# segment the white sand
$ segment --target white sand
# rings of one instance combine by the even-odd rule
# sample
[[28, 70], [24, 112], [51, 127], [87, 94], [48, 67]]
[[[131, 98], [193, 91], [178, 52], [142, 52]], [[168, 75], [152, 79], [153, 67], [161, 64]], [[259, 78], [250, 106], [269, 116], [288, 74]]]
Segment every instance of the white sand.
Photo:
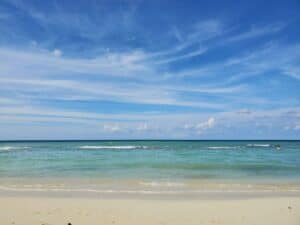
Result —
[[18, 225], [66, 225], [70, 222], [73, 225], [106, 225], [111, 224], [134, 225], [204, 225], [210, 224], [231, 225], [300, 225], [300, 197], [277, 197], [242, 199], [225, 199], [219, 200], [189, 199], [163, 199], [159, 200], [126, 198], [107, 198], [103, 199], [99, 198], [65, 197], [2, 197], [0, 199], [0, 225], [7, 225], [13, 224]]

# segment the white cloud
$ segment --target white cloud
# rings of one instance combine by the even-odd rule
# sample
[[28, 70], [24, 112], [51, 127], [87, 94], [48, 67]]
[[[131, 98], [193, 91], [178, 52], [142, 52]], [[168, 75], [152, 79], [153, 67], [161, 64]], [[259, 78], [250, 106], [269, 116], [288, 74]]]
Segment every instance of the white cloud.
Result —
[[283, 73], [289, 76], [298, 80], [300, 80], [300, 67], [297, 65], [286, 65], [283, 69]]
[[284, 28], [284, 25], [282, 24], [273, 24], [268, 26], [262, 27], [252, 27], [250, 30], [238, 35], [233, 36], [226, 40], [224, 41], [239, 41], [247, 39], [254, 38], [277, 32]]
[[157, 60], [153, 62], [156, 64], [164, 64], [173, 62], [178, 61], [183, 59], [187, 59], [190, 58], [204, 54], [207, 50], [206, 48], [201, 47], [201, 48], [194, 50], [185, 54], [182, 54], [166, 58], [167, 59]]
[[104, 124], [103, 126], [103, 130], [109, 132], [111, 132], [112, 133], [121, 131], [121, 127], [117, 124]]
[[52, 52], [53, 55], [57, 57], [60, 57], [62, 55], [62, 51], [58, 49], [54, 49]]
[[170, 85], [161, 85], [133, 84], [128, 83], [124, 85], [121, 83], [89, 81], [63, 80], [39, 79], [30, 80], [30, 79], [0, 79], [0, 82], [3, 86], [3, 90], [8, 92], [12, 91], [15, 93], [22, 93], [23, 96], [32, 100], [39, 100], [43, 99], [54, 100], [95, 100], [99, 101], [103, 100], [107, 100], [119, 102], [129, 102], [146, 104], [170, 105], [199, 107], [208, 108], [222, 108], [223, 104], [218, 104], [207, 102], [181, 100], [176, 93], [180, 91], [206, 93], [224, 93], [237, 92], [241, 91], [240, 87], [211, 88], [207, 87], [199, 87], [195, 88], [191, 87], [184, 88]]
[[[159, 61], [163, 59], [160, 57], [165, 57], [164, 59], [167, 63], [168, 57], [180, 59], [178, 58], [182, 57], [183, 59], [189, 55], [187, 54], [194, 54], [195, 55], [197, 51], [192, 50], [192, 52], [186, 53], [184, 54], [181, 52], [187, 49], [196, 44], [200, 45], [204, 41], [206, 41], [219, 35], [223, 33], [224, 30], [221, 22], [217, 20], [203, 20], [205, 21], [200, 21], [194, 25], [188, 31], [182, 32], [184, 31], [179, 31], [178, 27], [172, 27], [171, 32], [176, 38], [182, 40], [180, 44], [177, 44], [168, 49], [166, 49], [156, 52], [148, 53], [146, 59], [156, 59]], [[205, 49], [202, 46], [201, 50]], [[199, 47], [198, 52], [201, 51]], [[180, 37], [178, 36], [180, 32]], [[169, 61], [172, 62], [172, 60]]]
[[189, 129], [194, 130], [198, 133], [202, 133], [203, 131], [213, 128], [215, 124], [216, 119], [213, 117], [209, 117], [206, 121], [194, 124], [185, 124], [184, 127], [185, 129]]
[[[84, 76], [110, 77], [114, 76], [115, 77], [139, 78], [141, 80], [154, 79], [155, 72], [153, 68], [142, 62], [143, 54], [141, 51], [133, 51], [125, 53], [124, 52], [116, 53], [105, 53], [93, 58], [82, 58], [56, 57], [62, 54], [61, 50], [56, 49], [50, 55], [48, 51], [42, 49], [33, 51], [18, 50], [10, 49], [0, 48], [0, 69], [2, 73], [0, 76], [4, 76], [6, 74], [16, 77], [24, 77], [28, 78], [28, 76], [41, 77], [46, 77], [58, 75], [68, 77], [72, 76], [73, 79]], [[148, 76], [151, 72], [152, 77]], [[18, 63], [18, 67], [14, 66]]]
[[[113, 123], [103, 125], [103, 130], [113, 133], [128, 129], [133, 132], [146, 131], [145, 135], [155, 129], [164, 132], [184, 127], [199, 133], [214, 127], [216, 122], [220, 125], [225, 124], [224, 120], [234, 127], [238, 124], [247, 124], [251, 127], [253, 120], [260, 120], [263, 124], [272, 121], [280, 124], [279, 115], [273, 112], [264, 111], [258, 112], [251, 112], [247, 109], [237, 110], [246, 103], [251, 104], [255, 103], [257, 108], [266, 102], [259, 102], [258, 93], [249, 88], [248, 84], [233, 85], [248, 76], [254, 76], [262, 74], [270, 69], [281, 71], [285, 74], [299, 79], [299, 69], [296, 65], [295, 60], [299, 59], [299, 45], [274, 45], [243, 55], [237, 55], [230, 59], [212, 64], [201, 63], [199, 67], [187, 67], [174, 71], [167, 64], [203, 54], [211, 48], [223, 44], [218, 38], [226, 32], [221, 22], [216, 20], [199, 22], [192, 29], [180, 30], [176, 27], [173, 33], [179, 41], [178, 45], [156, 52], [151, 52], [141, 49], [133, 49], [126, 51], [113, 49], [109, 51], [99, 53], [91, 58], [86, 58], [79, 54], [74, 57], [67, 56], [59, 49], [46, 50], [38, 48], [44, 44], [32, 42], [31, 50], [23, 50], [0, 48], [0, 82], [1, 86], [0, 99], [0, 121], [37, 122], [63, 122], [91, 124], [95, 122], [111, 121]], [[157, 107], [159, 111], [155, 113], [137, 113], [133, 111], [126, 114], [117, 114], [68, 111], [62, 106], [49, 109], [48, 100], [89, 101], [108, 101], [125, 103], [165, 105], [170, 106], [179, 106], [183, 109], [183, 113], [164, 112], [161, 107]], [[226, 33], [225, 43], [244, 40], [274, 33], [280, 30], [282, 26], [272, 25], [267, 27], [256, 27], [241, 34]], [[194, 110], [194, 113], [184, 113], [184, 108], [193, 106], [186, 111]], [[295, 130], [300, 129], [299, 125], [291, 127]], [[45, 17], [49, 24], [54, 20]], [[39, 104], [41, 108], [35, 108], [34, 104]], [[219, 113], [211, 113], [216, 109]], [[125, 121], [132, 124], [124, 125]], [[227, 114], [224, 112], [233, 110]], [[208, 109], [203, 111], [199, 108]], [[262, 117], [257, 119], [253, 117]]]
[[201, 130], [203, 130], [211, 128], [215, 125], [215, 119], [214, 117], [210, 117], [207, 121], [200, 123], [196, 125], [196, 129]]
[[289, 125], [285, 126], [284, 129], [287, 130], [293, 130], [297, 131], [300, 130], [300, 122], [299, 124]]
[[177, 27], [178, 26], [173, 26], [172, 31], [172, 32], [176, 38], [179, 42], [183, 42], [184, 40], [184, 39], [181, 33]]
[[[74, 136], [79, 137], [83, 134], [82, 130], [86, 130], [86, 134], [90, 132], [105, 138], [116, 137], [134, 138], [138, 137], [169, 138], [173, 137], [180, 138], [199, 138], [199, 134], [204, 138], [235, 138], [237, 133], [242, 138], [257, 137], [257, 128], [255, 125], [260, 124], [260, 129], [263, 135], [261, 138], [267, 138], [268, 132], [277, 132], [283, 128], [286, 124], [291, 124], [291, 130], [295, 135], [298, 128], [299, 130], [299, 118], [289, 112], [300, 111], [296, 108], [264, 111], [254, 111], [246, 117], [236, 113], [236, 111], [221, 113], [208, 114], [204, 113], [163, 113], [159, 112], [127, 113], [111, 114], [86, 112], [61, 110], [57, 110], [49, 108], [39, 108], [25, 107], [21, 105], [20, 107], [5, 107], [0, 106], [0, 132], [3, 138], [8, 137], [6, 129], [10, 130], [11, 134], [20, 135], [24, 134], [18, 128], [31, 126], [29, 127], [36, 136], [30, 136], [33, 138], [53, 138], [54, 136], [48, 133], [48, 136], [39, 136], [38, 126], [44, 129], [51, 123], [51, 129], [55, 131], [55, 135], [60, 132], [61, 127], [70, 131], [65, 133], [62, 137], [69, 138], [76, 137]], [[74, 129], [73, 127], [80, 127], [80, 129]], [[218, 125], [215, 130], [216, 124], [216, 120]], [[272, 123], [272, 129], [269, 127]], [[143, 130], [148, 132], [142, 132]]]
[[143, 124], [138, 124], [138, 126], [136, 128], [137, 131], [143, 131], [141, 132], [148, 130], [149, 128], [147, 123], [141, 123]]

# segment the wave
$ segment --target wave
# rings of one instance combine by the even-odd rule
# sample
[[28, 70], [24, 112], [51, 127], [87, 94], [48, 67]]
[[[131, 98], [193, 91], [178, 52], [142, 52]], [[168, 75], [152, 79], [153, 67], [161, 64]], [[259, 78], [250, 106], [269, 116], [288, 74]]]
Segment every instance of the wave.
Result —
[[210, 146], [212, 147], [208, 147], [208, 149], [228, 149], [237, 148], [237, 146]]
[[147, 146], [91, 146], [85, 145], [87, 146], [81, 146], [78, 148], [83, 149], [134, 149], [147, 148]]
[[0, 146], [0, 151], [4, 151], [17, 150], [26, 149], [31, 148], [26, 146], [19, 147], [21, 146]]
[[271, 147], [271, 145], [269, 144], [247, 144], [247, 147]]

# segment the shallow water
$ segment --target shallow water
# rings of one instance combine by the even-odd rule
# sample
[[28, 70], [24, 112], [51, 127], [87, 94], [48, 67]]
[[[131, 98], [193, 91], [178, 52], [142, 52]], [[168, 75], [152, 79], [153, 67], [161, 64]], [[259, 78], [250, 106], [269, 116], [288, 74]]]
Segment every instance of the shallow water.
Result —
[[300, 193], [300, 141], [294, 141], [57, 141], [21, 142], [0, 142], [0, 191], [46, 193], [58, 193], [95, 194], [176, 194], [220, 193], [226, 193], [273, 193], [277, 192]]
[[88, 178], [118, 180], [145, 180], [158, 181], [162, 180], [173, 181], [183, 180], [236, 179], [240, 180], [255, 179], [277, 179], [300, 180], [300, 141], [294, 141], [68, 141], [52, 142], [43, 141], [39, 142], [0, 142], [0, 178], [42, 178]]

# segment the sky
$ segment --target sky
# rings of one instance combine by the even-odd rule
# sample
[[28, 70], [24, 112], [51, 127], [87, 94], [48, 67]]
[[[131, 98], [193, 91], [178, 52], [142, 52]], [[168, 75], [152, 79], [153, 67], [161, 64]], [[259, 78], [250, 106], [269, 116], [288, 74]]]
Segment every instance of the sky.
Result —
[[291, 0], [281, 1], [226, 1], [188, 1], [96, 0], [49, 0], [45, 1], [23, 0], [0, 0], [0, 140], [21, 139], [300, 139], [300, 2]]

